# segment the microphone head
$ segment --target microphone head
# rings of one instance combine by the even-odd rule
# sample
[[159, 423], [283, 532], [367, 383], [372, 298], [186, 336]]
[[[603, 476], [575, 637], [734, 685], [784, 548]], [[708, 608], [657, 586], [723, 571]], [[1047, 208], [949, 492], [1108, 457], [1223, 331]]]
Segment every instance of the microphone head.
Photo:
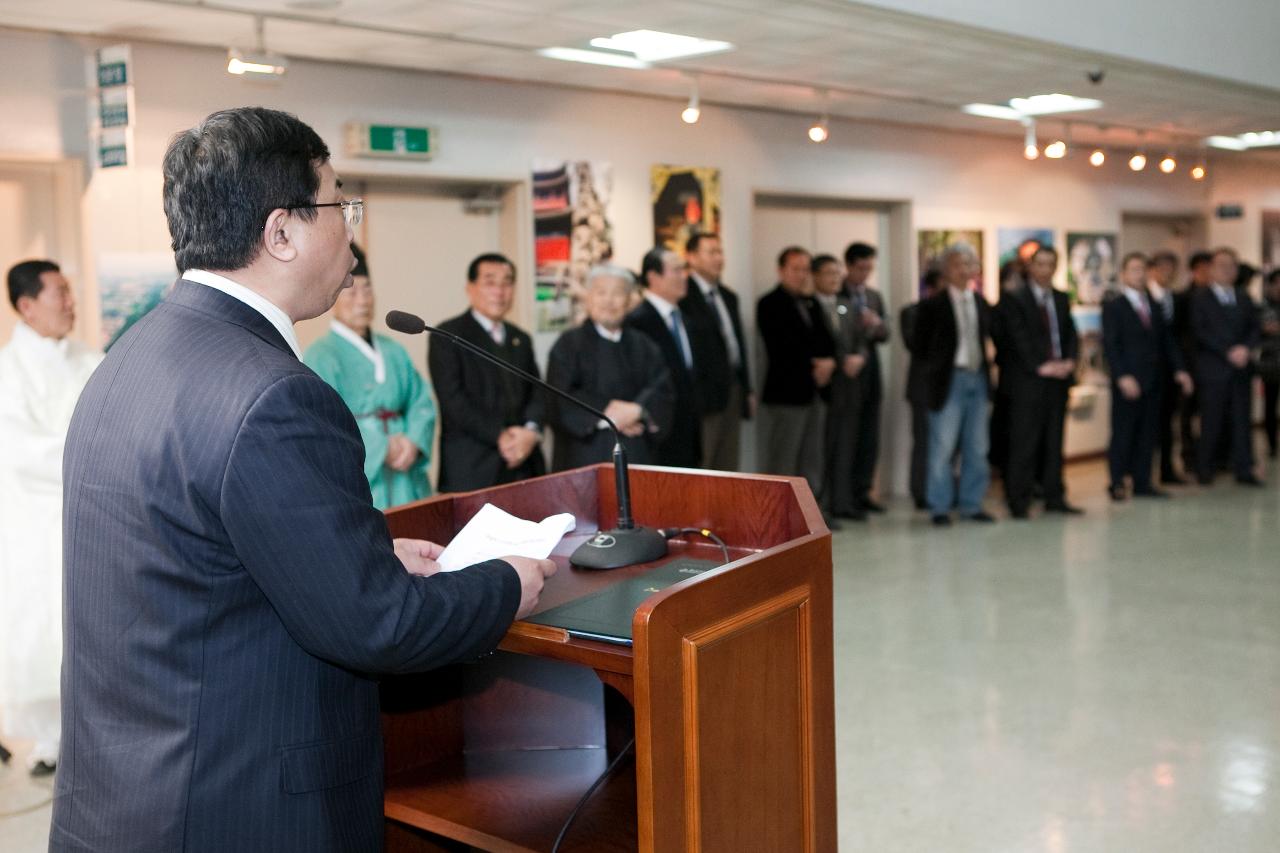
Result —
[[386, 316], [385, 321], [388, 327], [395, 331], [407, 334], [419, 334], [425, 331], [427, 324], [419, 317], [411, 313], [395, 310], [391, 310]]

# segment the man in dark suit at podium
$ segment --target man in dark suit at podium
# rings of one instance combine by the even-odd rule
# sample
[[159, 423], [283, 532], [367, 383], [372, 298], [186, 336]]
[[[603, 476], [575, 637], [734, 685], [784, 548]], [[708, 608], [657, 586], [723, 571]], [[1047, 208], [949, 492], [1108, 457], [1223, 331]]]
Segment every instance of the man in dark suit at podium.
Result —
[[119, 340], [88, 383], [72, 421], [65, 452], [63, 741], [53, 805], [50, 851], [298, 851], [378, 851], [384, 834], [378, 674], [425, 670], [492, 651], [514, 617], [530, 612], [552, 563], [511, 557], [437, 575], [439, 545], [390, 538], [384, 516], [374, 508], [363, 468], [364, 449], [354, 418], [336, 392], [301, 362], [292, 323], [324, 313], [352, 280], [351, 230], [362, 218], [362, 202], [344, 199], [321, 138], [291, 115], [256, 107], [218, 112], [172, 141], [164, 160], [164, 206], [182, 279], [164, 301]]
[[695, 468], [701, 465], [701, 407], [695, 384], [698, 366], [680, 303], [687, 293], [688, 284], [685, 263], [677, 254], [662, 247], [654, 247], [643, 257], [641, 271], [644, 299], [626, 318], [625, 327], [649, 337], [661, 350], [675, 389], [675, 408], [671, 428], [665, 440], [659, 442], [656, 449], [656, 463], [669, 466]]
[[1193, 290], [1190, 303], [1190, 322], [1196, 345], [1195, 377], [1200, 401], [1201, 428], [1197, 464], [1198, 481], [1205, 486], [1213, 481], [1220, 447], [1225, 439], [1230, 448], [1230, 460], [1237, 482], [1252, 486], [1263, 485], [1253, 471], [1250, 400], [1252, 369], [1250, 352], [1260, 341], [1260, 328], [1256, 308], [1246, 290], [1234, 288], [1238, 264], [1233, 250], [1222, 248], [1213, 251], [1211, 265], [1211, 285]]
[[[545, 400], [537, 387], [468, 353], [446, 339], [431, 338], [428, 347], [428, 363], [432, 384], [439, 404], [441, 431], [439, 492], [471, 491], [545, 474], [545, 462], [541, 450]], [[480, 255], [468, 266], [466, 292], [471, 309], [439, 326], [530, 374], [539, 375], [530, 335], [505, 319], [513, 304], [515, 285], [515, 265], [500, 253]]]

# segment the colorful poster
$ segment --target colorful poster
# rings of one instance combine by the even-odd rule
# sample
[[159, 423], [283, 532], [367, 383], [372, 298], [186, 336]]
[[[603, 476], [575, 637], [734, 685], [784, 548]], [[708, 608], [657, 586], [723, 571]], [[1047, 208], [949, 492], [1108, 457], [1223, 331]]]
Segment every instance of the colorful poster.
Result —
[[1067, 284], [1073, 303], [1085, 305], [1101, 305], [1104, 294], [1116, 285], [1118, 259], [1116, 255], [1116, 235], [1112, 233], [1086, 233], [1068, 232], [1066, 236], [1067, 256]]
[[558, 331], [573, 325], [583, 317], [580, 299], [587, 274], [592, 266], [612, 257], [612, 229], [606, 213], [613, 189], [611, 164], [589, 161], [540, 161], [533, 165], [533, 203], [535, 258], [536, 331]]
[[1014, 259], [1026, 264], [1039, 248], [1045, 246], [1054, 247], [1054, 235], [1052, 229], [1034, 228], [1016, 228], [1000, 227], [997, 233], [998, 264], [1002, 267]]
[[1264, 276], [1276, 269], [1280, 269], [1280, 210], [1262, 210], [1262, 249], [1261, 268]]
[[965, 230], [918, 230], [918, 267], [920, 274], [919, 294], [923, 295], [923, 286], [924, 278], [931, 269], [936, 269], [944, 252], [953, 247], [967, 249], [977, 261], [974, 273], [969, 282], [969, 287], [980, 293], [985, 293], [982, 263], [983, 259], [983, 231], [976, 229]]
[[1076, 327], [1079, 340], [1079, 356], [1077, 368], [1077, 383], [1104, 386], [1109, 385], [1108, 370], [1103, 353], [1102, 336], [1101, 306], [1096, 305], [1076, 305], [1071, 310], [1072, 319]]
[[661, 245], [683, 254], [686, 242], [693, 233], [719, 233], [721, 226], [720, 170], [716, 168], [704, 167], [681, 167], [655, 164], [651, 169], [651, 200], [653, 211], [655, 245]]
[[100, 296], [102, 341], [104, 350], [109, 349], [129, 328], [163, 299], [179, 276], [172, 252], [134, 253], [104, 253], [100, 256], [97, 270]]

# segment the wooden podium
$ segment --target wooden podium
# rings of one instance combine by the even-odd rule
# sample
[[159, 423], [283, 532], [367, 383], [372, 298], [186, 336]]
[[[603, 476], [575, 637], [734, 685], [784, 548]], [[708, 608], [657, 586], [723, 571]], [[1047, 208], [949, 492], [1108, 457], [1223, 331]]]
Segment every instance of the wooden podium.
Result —
[[[385, 807], [387, 851], [487, 851], [547, 853], [578, 800], [634, 736], [635, 748], [586, 805], [562, 842], [563, 853], [607, 853], [611, 851], [733, 853], [837, 850], [832, 629], [832, 562], [830, 536], [811, 492], [802, 479], [635, 466], [631, 474], [635, 518], [649, 527], [707, 527], [729, 545], [731, 564], [654, 593], [635, 613], [633, 647], [570, 638], [563, 630], [521, 622], [514, 623], [497, 653], [476, 662], [384, 681], [382, 692], [386, 771]], [[593, 531], [614, 525], [617, 510], [612, 466], [600, 465], [481, 491], [428, 499], [387, 513], [392, 535], [448, 541], [486, 501], [525, 519], [572, 511], [579, 526], [555, 551], [560, 570], [543, 591], [540, 612], [585, 595], [679, 556], [723, 560], [718, 545], [673, 539], [670, 556], [657, 563], [606, 572], [571, 569], [567, 555]]]

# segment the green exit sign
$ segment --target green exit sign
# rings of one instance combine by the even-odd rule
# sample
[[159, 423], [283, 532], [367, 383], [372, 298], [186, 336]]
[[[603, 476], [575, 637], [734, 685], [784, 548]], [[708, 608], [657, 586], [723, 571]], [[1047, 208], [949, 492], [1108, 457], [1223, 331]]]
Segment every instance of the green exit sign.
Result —
[[437, 133], [433, 128], [370, 124], [349, 123], [346, 129], [347, 147], [349, 156], [426, 160], [433, 156], [437, 142]]

